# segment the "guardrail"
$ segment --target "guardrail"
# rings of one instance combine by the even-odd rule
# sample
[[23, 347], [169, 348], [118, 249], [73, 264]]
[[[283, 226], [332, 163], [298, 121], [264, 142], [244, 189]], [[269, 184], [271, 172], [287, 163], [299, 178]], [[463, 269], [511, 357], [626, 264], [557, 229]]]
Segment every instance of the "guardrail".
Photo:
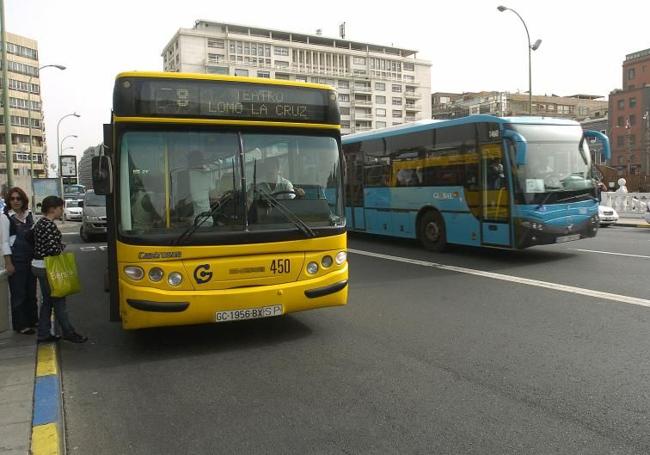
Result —
[[610, 192], [603, 192], [601, 195], [601, 204], [612, 207], [618, 212], [619, 216], [636, 217], [641, 217], [646, 213], [648, 204], [650, 204], [650, 193], [632, 193]]

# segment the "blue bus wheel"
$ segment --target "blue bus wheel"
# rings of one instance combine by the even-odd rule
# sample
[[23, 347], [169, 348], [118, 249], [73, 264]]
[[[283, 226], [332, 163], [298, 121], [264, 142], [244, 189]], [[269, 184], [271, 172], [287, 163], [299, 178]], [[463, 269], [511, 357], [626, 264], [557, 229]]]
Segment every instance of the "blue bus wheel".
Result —
[[427, 250], [439, 252], [444, 250], [447, 245], [445, 224], [441, 215], [436, 211], [431, 210], [424, 213], [420, 218], [418, 225], [418, 235], [421, 243]]

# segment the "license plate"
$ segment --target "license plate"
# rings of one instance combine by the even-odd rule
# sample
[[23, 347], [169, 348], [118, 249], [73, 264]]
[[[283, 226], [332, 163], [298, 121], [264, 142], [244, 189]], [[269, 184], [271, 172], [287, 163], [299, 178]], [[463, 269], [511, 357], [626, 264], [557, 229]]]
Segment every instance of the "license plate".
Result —
[[580, 235], [579, 234], [575, 234], [573, 235], [561, 236], [556, 238], [556, 243], [561, 243], [578, 240], [580, 239]]
[[216, 322], [223, 322], [244, 320], [270, 317], [282, 315], [283, 313], [283, 308], [281, 304], [255, 308], [223, 311], [216, 313]]

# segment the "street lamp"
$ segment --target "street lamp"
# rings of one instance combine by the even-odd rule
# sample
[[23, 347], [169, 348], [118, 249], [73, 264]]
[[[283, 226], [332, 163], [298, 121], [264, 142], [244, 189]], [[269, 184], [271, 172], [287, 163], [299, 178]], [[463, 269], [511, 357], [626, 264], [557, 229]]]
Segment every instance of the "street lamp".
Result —
[[63, 153], [67, 150], [70, 149], [74, 149], [74, 146], [69, 146], [67, 147], [66, 147], [62, 149], [62, 153]]
[[521, 16], [514, 9], [501, 5], [497, 7], [498, 11], [503, 12], [507, 10], [511, 11], [519, 17], [525, 29], [527, 37], [529, 68], [529, 115], [532, 115], [532, 74], [531, 55], [531, 51], [535, 51], [540, 47], [542, 40], [540, 39], [536, 40], [535, 43], [531, 44], [529, 32], [525, 22]]
[[63, 181], [60, 163], [61, 148], [60, 133], [60, 125], [62, 121], [66, 118], [71, 117], [75, 117], [79, 118], [81, 116], [75, 112], [73, 113], [67, 114], [60, 118], [57, 124], [57, 154], [59, 170], [59, 184], [61, 197], [65, 196], [64, 195], [63, 186]]
[[76, 135], [67, 135], [61, 140], [61, 144], [62, 152], [66, 149], [63, 149], [63, 145], [66, 139], [71, 138], [78, 138], [78, 136]]
[[[31, 75], [28, 80], [28, 117], [29, 139], [30, 168], [30, 172], [32, 179], [34, 176], [34, 166], [32, 136], [32, 128], [31, 105], [32, 81], [35, 75]], [[39, 69], [39, 78], [40, 76], [40, 70], [50, 67], [56, 68], [60, 70], [64, 70], [67, 68], [62, 65], [52, 64], [40, 66]], [[39, 93], [41, 92], [39, 89]]]

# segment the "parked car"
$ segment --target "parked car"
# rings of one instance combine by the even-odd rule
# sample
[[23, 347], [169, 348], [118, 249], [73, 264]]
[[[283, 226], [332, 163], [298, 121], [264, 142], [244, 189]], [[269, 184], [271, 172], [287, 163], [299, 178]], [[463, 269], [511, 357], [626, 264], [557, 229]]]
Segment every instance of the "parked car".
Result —
[[82, 200], [74, 199], [65, 199], [64, 204], [64, 210], [63, 217], [64, 221], [74, 220], [77, 221], [82, 221], [82, 207], [83, 203]]
[[601, 227], [606, 227], [611, 225], [617, 222], [619, 218], [619, 216], [615, 209], [609, 206], [599, 205], [599, 217], [600, 223], [599, 223]]
[[82, 224], [80, 230], [80, 235], [83, 241], [87, 242], [91, 241], [93, 237], [101, 235], [106, 235], [107, 231], [106, 200], [104, 196], [96, 195], [93, 190], [88, 190], [85, 194], [83, 204]]

